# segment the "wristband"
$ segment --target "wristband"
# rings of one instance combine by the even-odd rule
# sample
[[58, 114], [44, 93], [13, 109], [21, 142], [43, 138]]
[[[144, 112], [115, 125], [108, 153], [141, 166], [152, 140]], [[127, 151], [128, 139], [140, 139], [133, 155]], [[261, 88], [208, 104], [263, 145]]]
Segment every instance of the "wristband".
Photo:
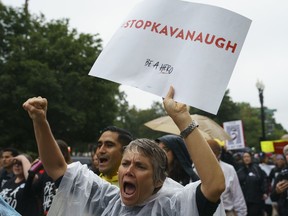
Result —
[[195, 128], [199, 126], [197, 122], [195, 120], [191, 120], [193, 121], [182, 131], [181, 132], [180, 134], [182, 138], [186, 138]]

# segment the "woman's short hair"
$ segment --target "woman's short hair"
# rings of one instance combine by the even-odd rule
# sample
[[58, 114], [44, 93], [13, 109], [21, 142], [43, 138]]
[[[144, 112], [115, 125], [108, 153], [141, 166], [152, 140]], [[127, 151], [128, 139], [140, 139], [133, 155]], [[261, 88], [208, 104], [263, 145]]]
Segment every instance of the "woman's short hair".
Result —
[[145, 138], [141, 138], [143, 139], [138, 139], [134, 140], [125, 148], [124, 153], [127, 152], [139, 153], [147, 157], [151, 162], [153, 169], [153, 178], [154, 182], [158, 181], [159, 180], [160, 182], [164, 182], [168, 172], [168, 163], [166, 154], [158, 145], [154, 140], [147, 139]]

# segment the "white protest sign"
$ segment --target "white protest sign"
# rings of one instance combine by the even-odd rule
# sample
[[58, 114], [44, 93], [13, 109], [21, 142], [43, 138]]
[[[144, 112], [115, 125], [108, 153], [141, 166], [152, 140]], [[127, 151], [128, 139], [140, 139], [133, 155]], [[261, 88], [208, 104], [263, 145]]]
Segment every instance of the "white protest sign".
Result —
[[95, 62], [89, 74], [98, 77], [113, 81], [118, 83], [135, 87], [160, 96], [165, 97], [171, 84], [175, 89], [175, 100], [212, 113], [216, 114], [220, 105], [237, 60], [252, 20], [225, 9], [213, 6], [176, 0], [145, 0], [136, 6], [114, 35]]

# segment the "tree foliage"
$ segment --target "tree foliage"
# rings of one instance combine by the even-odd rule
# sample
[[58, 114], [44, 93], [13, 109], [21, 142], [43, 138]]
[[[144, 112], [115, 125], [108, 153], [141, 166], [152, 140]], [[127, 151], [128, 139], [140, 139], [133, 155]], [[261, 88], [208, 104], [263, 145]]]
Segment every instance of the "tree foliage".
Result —
[[135, 138], [147, 138], [154, 139], [165, 134], [165, 133], [154, 131], [144, 125], [145, 123], [158, 117], [166, 115], [166, 113], [163, 107], [162, 103], [156, 102], [154, 102], [151, 107], [152, 108], [141, 110], [142, 109], [139, 110], [134, 106], [125, 111], [125, 121], [119, 122], [116, 123], [117, 126], [126, 128], [127, 129], [132, 133]]
[[[234, 103], [229, 94], [229, 89], [225, 93], [218, 112], [216, 116], [212, 114], [195, 108], [190, 108], [190, 114], [198, 114], [206, 116], [212, 119], [222, 126], [224, 122], [234, 121], [238, 120], [242, 120], [244, 135], [245, 142], [246, 146], [251, 148], [255, 148], [255, 150], [260, 151], [261, 126], [260, 109], [258, 108], [252, 107], [247, 103]], [[144, 110], [137, 110], [133, 107], [126, 116], [130, 116], [128, 121], [124, 125], [129, 128], [133, 128], [134, 134], [141, 135], [154, 139], [166, 133], [164, 133], [153, 131], [145, 126], [143, 124], [158, 117], [166, 115], [164, 110], [162, 104], [158, 103], [150, 109]], [[267, 140], [275, 140], [279, 139], [282, 135], [287, 133], [280, 124], [277, 124], [275, 120], [272, 112], [266, 114], [266, 119], [265, 123], [266, 127]], [[272, 129], [268, 130], [268, 122], [273, 125]]]
[[238, 107], [240, 108], [240, 118], [238, 118], [242, 120], [245, 141], [247, 146], [254, 147], [259, 150], [259, 143], [261, 135], [261, 121], [259, 117], [259, 113], [257, 109], [253, 108], [247, 103], [238, 103]]
[[98, 131], [104, 127], [113, 123], [117, 116], [119, 107], [118, 100], [121, 94], [117, 84], [96, 78], [88, 76], [89, 71], [102, 49], [102, 42], [98, 35], [80, 34], [74, 29], [69, 29], [69, 19], [46, 21], [44, 15], [30, 15], [23, 9], [15, 9], [5, 6], [0, 2], [0, 49], [0, 121], [0, 142], [2, 146], [14, 145], [21, 150], [36, 150], [35, 140], [31, 122], [28, 116], [22, 109], [22, 103], [30, 97], [39, 96], [45, 97], [49, 100], [48, 113], [48, 118], [55, 137], [63, 139], [73, 146], [85, 142], [92, 142], [97, 139]]

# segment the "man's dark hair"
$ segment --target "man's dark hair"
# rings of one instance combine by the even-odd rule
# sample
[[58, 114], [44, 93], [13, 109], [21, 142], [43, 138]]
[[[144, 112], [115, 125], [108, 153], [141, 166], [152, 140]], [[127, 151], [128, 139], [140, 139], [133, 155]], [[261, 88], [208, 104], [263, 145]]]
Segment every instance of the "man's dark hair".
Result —
[[12, 156], [15, 157], [19, 155], [19, 153], [17, 149], [10, 147], [6, 147], [8, 148], [4, 148], [2, 151], [2, 155], [4, 151], [5, 152], [11, 152]]
[[118, 133], [118, 140], [119, 142], [122, 146], [123, 147], [127, 146], [133, 139], [133, 136], [132, 135], [128, 130], [124, 129], [114, 126], [109, 126], [105, 128], [101, 131], [100, 135], [102, 135], [104, 132], [109, 131], [113, 132]]
[[68, 163], [72, 163], [71, 154], [70, 156], [69, 147], [68, 145], [64, 140], [58, 139], [56, 141], [61, 151], [62, 155], [63, 155], [66, 162], [66, 163], [70, 164]]

